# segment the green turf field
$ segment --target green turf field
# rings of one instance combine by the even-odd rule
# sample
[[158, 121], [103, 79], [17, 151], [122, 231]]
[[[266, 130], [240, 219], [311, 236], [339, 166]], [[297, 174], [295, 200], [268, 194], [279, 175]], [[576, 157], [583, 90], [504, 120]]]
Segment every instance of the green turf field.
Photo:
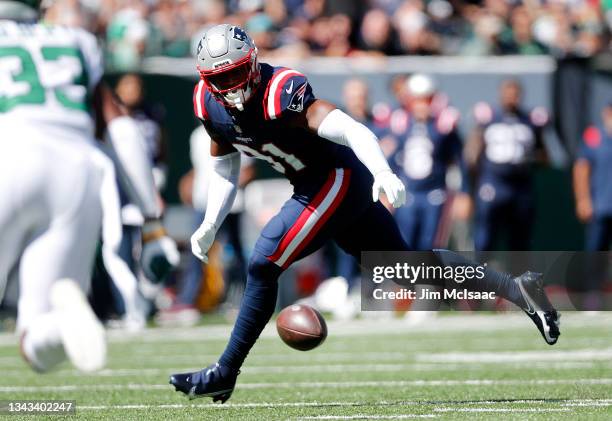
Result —
[[310, 352], [294, 351], [284, 345], [271, 329], [267, 329], [247, 361], [233, 396], [225, 405], [212, 404], [209, 399], [189, 401], [167, 384], [168, 373], [199, 368], [214, 360], [223, 348], [230, 326], [204, 326], [192, 329], [153, 329], [134, 337], [112, 331], [108, 368], [94, 375], [80, 375], [66, 364], [52, 374], [36, 375], [20, 360], [13, 336], [0, 335], [0, 400], [21, 399], [74, 399], [77, 403], [77, 416], [84, 419], [237, 419], [244, 420], [297, 419], [403, 419], [422, 418], [447, 419], [533, 419], [612, 420], [612, 312], [592, 316], [564, 314], [560, 342], [554, 347], [547, 346], [529, 320], [519, 313], [504, 315], [441, 316], [414, 327], [401, 320], [368, 320], [346, 323], [331, 323], [329, 339], [319, 348]]

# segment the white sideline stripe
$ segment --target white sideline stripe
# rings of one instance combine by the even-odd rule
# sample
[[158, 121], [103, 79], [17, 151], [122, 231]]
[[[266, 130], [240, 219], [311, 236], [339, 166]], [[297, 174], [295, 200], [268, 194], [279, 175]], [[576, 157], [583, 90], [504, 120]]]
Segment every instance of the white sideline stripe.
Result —
[[[335, 388], [368, 387], [418, 387], [441, 386], [486, 386], [505, 385], [509, 386], [520, 385], [560, 385], [564, 384], [583, 385], [612, 385], [612, 378], [591, 378], [589, 379], [551, 379], [529, 380], [494, 380], [490, 379], [460, 380], [432, 380], [388, 381], [324, 382], [283, 382], [241, 383], [238, 387], [243, 389], [310, 388], [322, 388], [326, 387]], [[25, 392], [64, 391], [107, 390], [169, 390], [172, 386], [164, 384], [87, 384], [83, 385], [29, 386], [0, 386], [0, 393]]]
[[203, 86], [204, 83], [202, 79], [198, 84], [198, 88], [196, 96], [196, 104], [198, 116], [200, 119], [204, 119], [203, 115], [201, 102], [201, 98]]
[[[133, 409], [172, 409], [195, 408], [206, 408], [224, 410], [235, 408], [275, 408], [298, 407], [346, 407], [367, 405], [369, 403], [364, 401], [350, 402], [334, 401], [328, 402], [308, 401], [306, 402], [271, 402], [267, 403], [263, 402], [253, 403], [229, 403], [222, 405], [213, 403], [197, 404], [160, 404], [156, 405], [142, 404], [100, 405], [79, 405], [78, 410], [84, 410]], [[581, 406], [590, 407], [612, 405], [612, 400], [606, 399], [593, 400], [591, 399], [572, 399], [564, 402], [561, 406]], [[525, 404], [547, 403], [547, 401], [542, 399], [537, 399], [533, 400], [482, 401], [475, 401], [474, 404], [481, 405], [492, 405]], [[392, 405], [397, 406], [408, 406], [433, 405], [433, 403], [425, 401], [382, 401], [376, 402], [376, 406]]]
[[[357, 357], [359, 361], [371, 361], [375, 362], [396, 361], [400, 362], [415, 359], [417, 364], [513, 364], [533, 362], [541, 364], [545, 368], [549, 364], [556, 364], [565, 365], [569, 368], [589, 368], [577, 365], [573, 367], [569, 364], [582, 362], [592, 364], [596, 361], [608, 362], [612, 360], [612, 348], [604, 349], [596, 349], [589, 348], [575, 350], [551, 351], [476, 352], [454, 353], [418, 353], [414, 355], [409, 352], [331, 352], [308, 355], [308, 360], [313, 366], [315, 362], [321, 366], [340, 365], [336, 364], [327, 365], [326, 362], [344, 362], [342, 360], [355, 361]], [[146, 353], [140, 353], [135, 350], [129, 355], [117, 357], [111, 355], [110, 362], [117, 363], [142, 362], [144, 358], [149, 363], [163, 363], [171, 361], [173, 365], [193, 364], [194, 360], [193, 355], [153, 355]], [[288, 353], [269, 353], [267, 354], [255, 354], [249, 357], [251, 362], [295, 362], [295, 355]], [[21, 358], [17, 356], [0, 357], [0, 367], [10, 368], [21, 363]], [[212, 360], [218, 358], [217, 354], [203, 354], [197, 356], [198, 360]], [[280, 370], [285, 370], [285, 367], [276, 366]]]
[[286, 247], [281, 255], [274, 263], [282, 267], [287, 261], [291, 255], [299, 246], [310, 233], [320, 218], [327, 212], [337, 196], [343, 184], [344, 178], [344, 170], [340, 168], [334, 170], [335, 172], [334, 181], [330, 189], [317, 208], [314, 209], [302, 227]]
[[[521, 311], [501, 314], [463, 314], [437, 318], [417, 326], [407, 326], [406, 320], [389, 317], [383, 318], [369, 318], [347, 321], [328, 320], [328, 326], [334, 337], [362, 337], [368, 335], [404, 336], [416, 333], [423, 333], [428, 336], [422, 340], [434, 342], [438, 340], [448, 343], [440, 332], [458, 333], [476, 331], [480, 333], [484, 331], [493, 332], [504, 331], [507, 335], [509, 330], [515, 329], [522, 332], [528, 332], [535, 327]], [[209, 325], [191, 328], [150, 328], [134, 334], [111, 330], [107, 332], [110, 343], [131, 343], [142, 344], [172, 341], [206, 343], [220, 341], [225, 342], [229, 336], [232, 326], [228, 325]], [[596, 317], [574, 312], [563, 312], [563, 328], [579, 329], [584, 327], [608, 329], [612, 322], [612, 312], [601, 312]], [[0, 346], [15, 346], [18, 342], [18, 337], [14, 333], [4, 332], [0, 334]], [[263, 332], [261, 337], [278, 339], [275, 324], [270, 323]], [[476, 340], [486, 343], [492, 342], [495, 338], [480, 337]], [[534, 344], [541, 344], [539, 335], [532, 340]], [[579, 341], [583, 343], [585, 339], [580, 336]], [[602, 345], [607, 346], [600, 338]], [[594, 346], [586, 343], [585, 346]], [[508, 335], [508, 340], [513, 339]]]
[[295, 419], [300, 420], [342, 420], [365, 419], [402, 419], [425, 418], [437, 418], [437, 415], [433, 414], [408, 414], [386, 415], [364, 414], [358, 414], [354, 415], [331, 415], [309, 416], [304, 416]]
[[495, 412], [499, 413], [506, 412], [532, 413], [555, 412], [569, 412], [572, 410], [569, 408], [495, 408], [473, 407], [469, 407], [451, 408], [444, 407], [442, 408], [434, 408], [433, 410], [437, 412]]
[[270, 87], [270, 90], [268, 94], [268, 101], [267, 105], [268, 109], [268, 114], [271, 119], [276, 119], [276, 114], [274, 106], [276, 94], [277, 89], [280, 82], [285, 76], [291, 74], [298, 75], [302, 74], [294, 70], [289, 69], [281, 72], [276, 76], [274, 78]]
[[[248, 367], [242, 370], [243, 375], [259, 374], [296, 373], [359, 372], [392, 372], [400, 370], [423, 371], [466, 371], [466, 364], [437, 364], [344, 364], [322, 365], [276, 366], [256, 366]], [[155, 375], [194, 371], [194, 367], [183, 367], [181, 368], [145, 368], [141, 369], [131, 368], [105, 369], [89, 374], [90, 376], [115, 377], [142, 375]], [[568, 369], [582, 369], [595, 368], [595, 364], [590, 362], [562, 363], [529, 363], [518, 363], [502, 364], [504, 368], [547, 369], [563, 370]], [[57, 370], [57, 373], [66, 376], [82, 376], [81, 372], [71, 369]], [[24, 369], [4, 369], [3, 374], [22, 375]], [[485, 367], [476, 364], [472, 367], [468, 370], [487, 370], [491, 367]], [[603, 366], [607, 368], [612, 368], [612, 362]]]
[[607, 361], [612, 360], [612, 348], [605, 349], [589, 349], [550, 351], [520, 351], [498, 352], [472, 352], [450, 353], [439, 353], [417, 354], [415, 358], [417, 362], [460, 363], [492, 363], [515, 362], [538, 361], [573, 361], [588, 360], [586, 361], [600, 360]]

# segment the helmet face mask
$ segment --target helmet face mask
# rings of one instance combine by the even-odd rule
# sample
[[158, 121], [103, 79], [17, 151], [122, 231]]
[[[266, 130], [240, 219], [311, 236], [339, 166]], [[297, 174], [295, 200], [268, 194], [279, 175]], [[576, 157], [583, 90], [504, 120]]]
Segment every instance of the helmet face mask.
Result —
[[254, 43], [243, 30], [238, 27], [225, 24], [211, 28], [204, 36], [198, 46], [198, 71], [207, 88], [215, 98], [228, 107], [233, 107], [239, 110], [244, 110], [244, 103], [248, 101], [256, 89], [260, 79], [259, 65], [257, 59], [257, 49]]

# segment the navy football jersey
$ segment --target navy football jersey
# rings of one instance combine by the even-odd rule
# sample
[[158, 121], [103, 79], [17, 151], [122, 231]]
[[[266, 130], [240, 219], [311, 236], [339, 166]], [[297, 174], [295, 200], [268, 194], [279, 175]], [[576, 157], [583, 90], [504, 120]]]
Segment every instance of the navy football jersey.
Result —
[[584, 142], [581, 146], [578, 153], [578, 158], [586, 159], [591, 166], [590, 183], [594, 212], [596, 216], [612, 216], [612, 164], [612, 136], [601, 126], [593, 126], [586, 129], [583, 138]]
[[534, 160], [534, 151], [543, 148], [541, 132], [543, 125], [547, 122], [548, 118], [546, 111], [542, 108], [536, 108], [530, 112], [520, 109], [515, 113], [509, 113], [499, 109], [494, 109], [485, 103], [478, 103], [475, 108], [475, 114], [477, 122], [483, 133], [484, 145], [484, 153], [481, 160], [480, 173], [483, 177], [491, 176], [509, 180], [516, 179], [523, 179], [530, 175], [531, 164]]
[[[446, 188], [446, 174], [450, 163], [457, 162], [463, 170], [462, 151], [463, 145], [456, 128], [458, 113], [454, 108], [445, 108], [436, 117], [432, 117], [425, 122], [416, 121], [406, 114], [406, 120], [401, 133], [396, 129], [396, 136], [398, 140], [398, 147], [390, 158], [390, 163], [395, 173], [399, 175], [409, 191], [415, 192]], [[466, 188], [466, 177], [464, 172], [462, 191]]]
[[357, 158], [349, 148], [319, 137], [317, 134], [292, 124], [292, 118], [303, 111], [315, 98], [311, 87], [304, 75], [294, 70], [281, 67], [274, 67], [262, 62], [261, 67], [261, 83], [246, 104], [243, 111], [226, 107], [209, 92], [201, 80], [196, 86], [194, 93], [194, 110], [196, 115], [203, 123], [210, 135], [218, 141], [227, 142], [246, 155], [267, 161], [275, 169], [284, 175], [293, 183], [313, 173], [327, 173], [330, 169], [340, 167], [354, 167]]

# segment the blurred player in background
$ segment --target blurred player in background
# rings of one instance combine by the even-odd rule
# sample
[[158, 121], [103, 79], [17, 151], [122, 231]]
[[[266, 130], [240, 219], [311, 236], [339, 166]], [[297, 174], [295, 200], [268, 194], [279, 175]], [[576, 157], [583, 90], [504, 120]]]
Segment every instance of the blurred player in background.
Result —
[[[100, 200], [105, 168], [95, 142], [95, 135], [106, 132], [131, 195], [147, 219], [144, 232], [143, 267], [154, 276], [163, 276], [175, 262], [175, 245], [165, 234], [159, 219], [160, 213], [150, 165], [145, 155], [142, 136], [131, 118], [127, 117], [101, 79], [103, 73], [102, 54], [94, 37], [81, 29], [34, 23], [38, 17], [37, 2], [0, 1], [0, 117], [0, 130], [3, 140], [0, 145], [0, 246], [3, 251], [0, 261], [0, 294], [4, 290], [10, 271], [18, 273], [20, 289], [17, 328], [21, 336], [22, 355], [35, 370], [48, 371], [67, 356], [78, 369], [89, 372], [104, 366], [106, 350], [103, 328], [94, 315], [84, 295], [89, 287], [92, 262], [98, 238], [102, 212]], [[90, 114], [92, 109], [96, 116], [95, 123]]]
[[[382, 150], [389, 149], [394, 143], [387, 126], [381, 122], [376, 120], [371, 110], [369, 96], [369, 89], [364, 80], [354, 78], [347, 81], [343, 87], [343, 102], [346, 113], [354, 119], [364, 125], [369, 129], [379, 138], [379, 142]], [[350, 288], [353, 286], [356, 280], [360, 275], [359, 267], [354, 258], [340, 249], [338, 251], [337, 274], [347, 280]]]
[[504, 230], [508, 238], [508, 250], [529, 250], [534, 212], [534, 201], [532, 189], [533, 164], [538, 161], [546, 161], [546, 154], [542, 137], [543, 128], [548, 121], [548, 114], [543, 108], [538, 107], [530, 111], [522, 107], [522, 87], [517, 80], [509, 79], [502, 82], [500, 89], [500, 105], [495, 108], [486, 103], [477, 103], [474, 111], [477, 124], [466, 147], [466, 160], [470, 169], [475, 175], [476, 210], [474, 239], [476, 251], [493, 250]]
[[[601, 123], [589, 127], [585, 130], [583, 138], [573, 170], [574, 193], [576, 202], [576, 212], [579, 220], [587, 225], [586, 232], [585, 250], [589, 252], [608, 251], [612, 240], [612, 103], [608, 103], [601, 112]], [[588, 293], [585, 304], [585, 308], [596, 310], [601, 307], [601, 301], [600, 290], [602, 283], [606, 278], [609, 256], [590, 253], [589, 272], [584, 286]]]
[[440, 240], [436, 241], [443, 209], [447, 199], [446, 177], [449, 166], [455, 162], [462, 170], [462, 192], [455, 200], [460, 201], [469, 201], [467, 194], [467, 179], [462, 157], [463, 144], [456, 126], [459, 117], [458, 110], [445, 105], [440, 109], [436, 109], [434, 102], [438, 92], [433, 78], [424, 74], [415, 74], [408, 79], [405, 86], [408, 112], [406, 120], [401, 130], [396, 131], [399, 144], [390, 159], [391, 165], [407, 187], [407, 203], [395, 211], [395, 218], [406, 242], [415, 250], [429, 250], [443, 245]]
[[[324, 243], [332, 239], [347, 252], [359, 260], [362, 250], [408, 251], [409, 247], [403, 239], [392, 216], [378, 199], [383, 191], [394, 209], [405, 203], [404, 185], [391, 170], [378, 144], [378, 139], [369, 129], [328, 102], [316, 98], [305, 76], [294, 70], [258, 62], [256, 48], [251, 38], [239, 27], [226, 24], [209, 28], [197, 47], [198, 68], [201, 78], [194, 91], [194, 110], [211, 137], [212, 172], [204, 221], [192, 237], [192, 252], [205, 262], [218, 229], [230, 209], [236, 194], [240, 164], [240, 152], [264, 160], [290, 180], [294, 187], [293, 195], [263, 229], [250, 258], [247, 283], [241, 307], [228, 344], [219, 361], [198, 372], [171, 375], [170, 384], [190, 397], [212, 397], [214, 401], [226, 401], [232, 394], [241, 365], [275, 310], [279, 277], [289, 265], [319, 249]], [[537, 326], [547, 343], [554, 344], [559, 336], [558, 316], [543, 292], [541, 276], [529, 272], [516, 278], [485, 268], [482, 279], [471, 279], [462, 284], [462, 288], [493, 291], [523, 308]], [[438, 265], [456, 267], [476, 264], [449, 250], [434, 250], [429, 256]]]
[[601, 251], [608, 250], [612, 241], [612, 103], [609, 103], [601, 112], [601, 123], [588, 127], [583, 136], [583, 143], [579, 150], [578, 157], [574, 165], [574, 188], [577, 215], [580, 221], [588, 224], [585, 247], [586, 251]]
[[[254, 160], [248, 158], [241, 160], [241, 166], [237, 196], [223, 226], [224, 235], [231, 257], [224, 266], [225, 296], [226, 309], [231, 310], [239, 306], [240, 300], [244, 287], [246, 276], [246, 263], [240, 233], [241, 218], [244, 210], [243, 189], [255, 176]], [[181, 200], [194, 209], [194, 229], [199, 226], [206, 212], [209, 185], [211, 177], [212, 165], [212, 159], [210, 155], [211, 139], [204, 127], [200, 125], [192, 133], [190, 139], [190, 155], [193, 169], [181, 179]], [[196, 324], [200, 318], [200, 310], [195, 306], [203, 283], [208, 281], [205, 276], [200, 259], [191, 254], [187, 266], [178, 283], [176, 293], [176, 298], [170, 307], [163, 309], [157, 314], [155, 320], [160, 326], [188, 326]], [[205, 272], [210, 275], [210, 270]]]

